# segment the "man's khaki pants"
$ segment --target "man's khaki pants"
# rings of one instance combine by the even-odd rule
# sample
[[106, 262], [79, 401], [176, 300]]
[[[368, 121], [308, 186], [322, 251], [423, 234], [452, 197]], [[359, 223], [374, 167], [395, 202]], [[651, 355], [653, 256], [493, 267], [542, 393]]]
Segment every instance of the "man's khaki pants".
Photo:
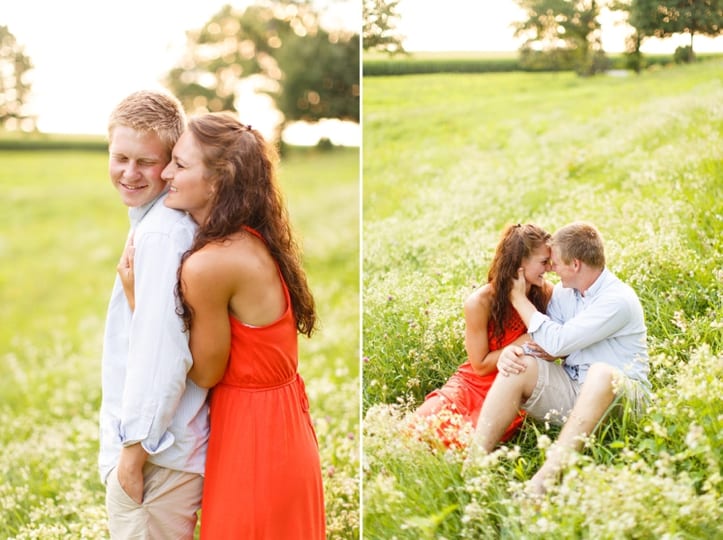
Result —
[[138, 504], [127, 495], [120, 485], [117, 476], [117, 469], [113, 469], [107, 478], [106, 493], [106, 506], [109, 518], [109, 529], [112, 540], [193, 540], [197, 518], [197, 512], [200, 507], [203, 484], [202, 475], [173, 470], [146, 463], [144, 467], [144, 499], [142, 504]]

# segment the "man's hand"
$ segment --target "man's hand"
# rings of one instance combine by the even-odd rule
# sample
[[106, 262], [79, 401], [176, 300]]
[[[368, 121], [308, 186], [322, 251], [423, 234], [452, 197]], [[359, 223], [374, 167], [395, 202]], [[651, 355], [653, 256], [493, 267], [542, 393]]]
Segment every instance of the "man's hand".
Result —
[[526, 369], [526, 365], [521, 358], [525, 355], [523, 348], [517, 345], [510, 345], [504, 348], [497, 361], [497, 370], [504, 376], [508, 376], [512, 374], [518, 374], [524, 372]]
[[144, 487], [143, 467], [148, 455], [139, 442], [135, 444], [121, 449], [117, 471], [118, 479], [121, 486], [128, 496], [138, 504], [142, 504]]
[[552, 356], [547, 353], [540, 345], [533, 341], [529, 341], [522, 345], [525, 354], [526, 354], [540, 358], [547, 361], [553, 361], [557, 359], [557, 357]]

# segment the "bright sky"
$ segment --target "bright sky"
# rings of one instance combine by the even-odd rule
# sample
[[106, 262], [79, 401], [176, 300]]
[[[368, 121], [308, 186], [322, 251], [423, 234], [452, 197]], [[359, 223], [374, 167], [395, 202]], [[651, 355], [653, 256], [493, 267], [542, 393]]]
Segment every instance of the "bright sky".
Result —
[[[441, 3], [415, 0], [401, 0], [398, 9], [401, 19], [398, 29], [407, 38], [404, 43], [405, 48], [410, 51], [516, 51], [521, 43], [513, 37], [514, 31], [510, 26], [511, 22], [523, 20], [524, 14], [513, 0], [496, 0], [492, 2], [469, 0], [445, 0]], [[600, 18], [603, 29], [603, 48], [608, 52], [622, 52], [625, 48], [625, 37], [628, 33], [627, 25], [616, 24], [616, 17], [608, 15]], [[663, 40], [651, 39], [644, 42], [642, 49], [644, 53], [673, 53], [676, 47], [689, 44], [689, 34]], [[698, 52], [723, 52], [723, 38], [712, 39], [697, 35], [694, 40], [694, 49]]]
[[[7, 26], [33, 62], [31, 107], [38, 116], [39, 129], [44, 132], [105, 134], [108, 116], [115, 105], [129, 93], [141, 89], [160, 87], [159, 80], [177, 63], [185, 48], [187, 30], [199, 29], [225, 4], [243, 7], [252, 3], [247, 0], [201, 0], [190, 2], [175, 0], [127, 0], [116, 2], [93, 0], [5, 0], [0, 3], [0, 24]], [[319, 1], [319, 6], [329, 4], [328, 26], [360, 29], [361, 13], [356, 0]], [[246, 106], [239, 112], [244, 121], [258, 127], [267, 134], [274, 124], [263, 98], [246, 95], [243, 102]]]
[[[185, 31], [199, 28], [227, 2], [242, 8], [252, 0], [200, 0], [189, 2], [174, 0], [125, 0], [121, 2], [106, 2], [98, 0], [5, 0], [0, 3], [0, 24], [8, 26], [36, 67], [31, 74], [33, 86], [31, 105], [41, 131], [50, 132], [104, 134], [109, 112], [121, 98], [137, 89], [158, 87], [160, 79], [176, 64], [185, 47]], [[399, 7], [401, 15], [400, 32], [408, 37], [404, 46], [410, 51], [457, 50], [499, 51], [517, 49], [510, 23], [519, 18], [520, 11], [513, 0], [496, 0], [492, 9], [490, 3], [473, 0], [446, 0], [442, 3], [402, 0]], [[328, 25], [359, 29], [361, 24], [361, 0], [317, 0], [320, 5], [328, 5]], [[241, 101], [240, 114], [243, 120], [270, 134], [274, 121], [264, 97], [246, 93]], [[621, 51], [624, 46], [625, 29], [610, 23], [603, 32], [605, 49], [609, 52]], [[643, 51], [672, 53], [676, 46], [689, 43], [687, 35], [661, 43], [646, 42]], [[695, 43], [696, 51], [723, 51], [723, 38], [712, 40], [698, 36]]]

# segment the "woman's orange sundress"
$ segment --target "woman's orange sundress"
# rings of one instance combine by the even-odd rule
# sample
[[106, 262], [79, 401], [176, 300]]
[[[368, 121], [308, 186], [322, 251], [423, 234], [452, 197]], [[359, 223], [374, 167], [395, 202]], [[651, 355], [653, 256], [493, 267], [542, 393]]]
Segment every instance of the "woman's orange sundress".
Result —
[[[431, 427], [434, 434], [445, 447], [465, 448], [470, 435], [476, 427], [483, 403], [497, 375], [497, 370], [483, 376], [475, 374], [470, 361], [468, 361], [461, 365], [443, 386], [427, 395], [424, 402], [414, 413], [414, 423], [419, 427], [421, 418]], [[504, 326], [504, 334], [498, 339], [493, 336], [493, 330], [491, 322], [487, 325], [489, 350], [493, 351], [506, 347], [526, 332], [526, 328], [518, 313], [513, 308]], [[506, 441], [514, 435], [523, 422], [524, 413], [520, 412], [503, 434], [502, 441]]]
[[309, 411], [309, 405], [303, 381], [297, 370], [297, 331], [288, 290], [282, 278], [288, 308], [280, 319], [268, 326], [254, 327], [242, 323], [230, 316], [231, 328], [231, 347], [228, 365], [222, 380], [212, 389], [210, 401], [210, 431], [201, 514], [201, 539], [206, 540], [285, 540], [295, 538], [313, 540], [325, 539], [325, 510], [318, 444]]

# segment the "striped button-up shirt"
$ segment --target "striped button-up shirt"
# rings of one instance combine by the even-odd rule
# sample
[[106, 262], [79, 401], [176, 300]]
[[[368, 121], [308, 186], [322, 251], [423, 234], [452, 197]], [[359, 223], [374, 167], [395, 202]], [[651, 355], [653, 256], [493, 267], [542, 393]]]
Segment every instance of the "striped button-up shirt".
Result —
[[572, 288], [564, 288], [559, 282], [555, 287], [545, 316], [538, 312], [531, 317], [528, 331], [532, 337], [545, 351], [554, 356], [565, 357], [563, 366], [572, 379], [583, 383], [590, 365], [596, 362], [603, 362], [616, 367], [629, 377], [642, 383], [645, 387], [649, 387], [647, 376], [649, 371], [647, 345], [647, 334], [642, 307], [635, 292], [605, 268], [602, 273], [584, 295]]
[[197, 386], [186, 377], [192, 363], [187, 334], [176, 311], [177, 301], [175, 290], [177, 271], [182, 254], [190, 247], [197, 226], [185, 213], [167, 208], [163, 203], [164, 194], [147, 205], [129, 210], [134, 245], [135, 309], [131, 311], [118, 276], [115, 281], [107, 314], [102, 361], [102, 401], [100, 415], [100, 445], [99, 466], [102, 482], [117, 464], [121, 448], [139, 442], [149, 454], [148, 461], [162, 467], [188, 472], [203, 473], [208, 433], [207, 391]]

